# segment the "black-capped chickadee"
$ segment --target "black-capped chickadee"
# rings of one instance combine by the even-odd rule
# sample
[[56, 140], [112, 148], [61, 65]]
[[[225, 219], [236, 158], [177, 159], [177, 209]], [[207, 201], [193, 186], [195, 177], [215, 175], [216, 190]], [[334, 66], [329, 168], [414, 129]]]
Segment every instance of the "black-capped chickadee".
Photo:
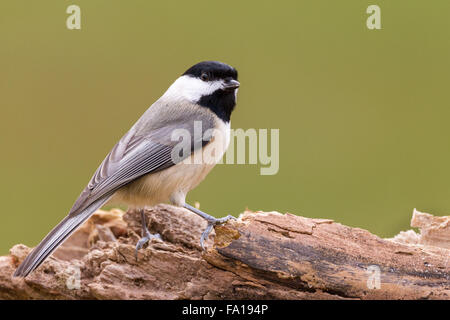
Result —
[[186, 208], [207, 220], [208, 224], [200, 240], [202, 247], [213, 226], [225, 222], [233, 216], [217, 219], [185, 203], [186, 194], [198, 185], [220, 159], [228, 146], [230, 137], [230, 116], [236, 104], [237, 92], [240, 84], [237, 80], [237, 71], [229, 65], [214, 61], [205, 61], [194, 65], [175, 81], [168, 89], [141, 117], [113, 148], [103, 161], [86, 187], [76, 201], [69, 213], [42, 241], [26, 258], [15, 272], [14, 276], [26, 276], [35, 269], [85, 221], [99, 208], [109, 201], [119, 201], [140, 209], [143, 234], [136, 247], [136, 252], [154, 236], [147, 230], [143, 207], [167, 202]]

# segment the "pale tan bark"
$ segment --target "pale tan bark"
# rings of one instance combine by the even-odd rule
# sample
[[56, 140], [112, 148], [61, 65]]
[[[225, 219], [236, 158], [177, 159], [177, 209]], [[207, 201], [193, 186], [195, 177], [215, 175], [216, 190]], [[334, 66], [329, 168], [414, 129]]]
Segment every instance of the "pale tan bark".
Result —
[[[246, 212], [237, 220], [216, 228], [216, 239], [208, 241], [209, 250], [202, 252], [199, 246], [200, 235], [205, 226], [205, 221], [185, 210], [163, 204], [147, 211], [151, 231], [160, 233], [165, 241], [154, 241], [139, 252], [138, 261], [134, 258], [134, 249], [140, 228], [139, 214], [135, 212], [124, 213], [118, 210], [99, 211], [50, 258], [26, 279], [11, 279], [13, 271], [31, 249], [23, 245], [15, 245], [8, 256], [0, 257], [0, 299], [238, 299], [450, 299], [450, 217], [435, 217], [418, 212], [414, 214], [413, 225], [421, 228], [422, 236], [412, 231], [401, 234], [393, 239], [382, 239], [362, 229], [348, 227], [325, 219], [311, 219], [288, 214], [253, 212]], [[79, 288], [75, 276], [79, 270], [80, 278]]]

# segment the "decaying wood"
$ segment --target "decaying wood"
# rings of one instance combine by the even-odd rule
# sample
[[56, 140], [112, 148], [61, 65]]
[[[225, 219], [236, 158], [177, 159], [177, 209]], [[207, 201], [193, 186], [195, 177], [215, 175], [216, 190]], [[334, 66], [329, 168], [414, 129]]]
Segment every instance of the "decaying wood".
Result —
[[312, 219], [274, 212], [244, 212], [239, 219], [215, 228], [216, 236], [207, 242], [209, 249], [203, 253], [199, 245], [199, 239], [206, 222], [183, 209], [165, 205], [161, 205], [146, 211], [150, 230], [161, 234], [163, 241], [154, 240], [139, 252], [137, 262], [134, 255], [134, 247], [139, 237], [140, 227], [139, 213], [131, 211], [126, 214], [119, 210], [99, 211], [81, 228], [48, 260], [26, 279], [11, 278], [13, 271], [31, 249], [23, 245], [15, 245], [8, 256], [0, 257], [0, 299], [378, 299], [450, 299], [450, 217], [435, 217], [415, 211], [412, 223], [421, 229], [421, 235], [412, 231], [404, 232], [392, 239], [382, 239], [362, 229], [348, 227], [325, 219]]

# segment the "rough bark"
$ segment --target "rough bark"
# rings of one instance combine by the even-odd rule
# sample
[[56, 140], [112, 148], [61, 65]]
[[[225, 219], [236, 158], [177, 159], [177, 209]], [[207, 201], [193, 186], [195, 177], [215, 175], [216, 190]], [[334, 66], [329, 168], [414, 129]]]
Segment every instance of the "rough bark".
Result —
[[119, 210], [99, 211], [39, 268], [25, 279], [10, 278], [13, 272], [31, 249], [23, 245], [15, 245], [8, 256], [0, 257], [0, 299], [450, 299], [450, 217], [435, 217], [415, 211], [412, 224], [422, 229], [420, 235], [412, 231], [404, 232], [392, 239], [382, 239], [362, 229], [348, 227], [325, 219], [312, 219], [274, 212], [245, 212], [236, 220], [215, 228], [216, 236], [207, 242], [208, 250], [204, 253], [199, 246], [200, 235], [206, 225], [202, 219], [182, 209], [166, 205], [161, 205], [146, 211], [151, 231], [160, 233], [164, 241], [155, 240], [139, 252], [137, 262], [134, 255], [134, 247], [140, 234], [140, 221], [138, 212], [131, 211], [126, 214]]

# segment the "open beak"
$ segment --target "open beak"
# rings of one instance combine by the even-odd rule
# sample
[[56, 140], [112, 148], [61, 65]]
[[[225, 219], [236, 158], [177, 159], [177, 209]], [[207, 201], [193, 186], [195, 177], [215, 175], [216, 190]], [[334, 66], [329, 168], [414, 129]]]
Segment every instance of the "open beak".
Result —
[[232, 79], [224, 83], [224, 90], [229, 91], [235, 90], [235, 89], [239, 88], [240, 84], [237, 80]]

